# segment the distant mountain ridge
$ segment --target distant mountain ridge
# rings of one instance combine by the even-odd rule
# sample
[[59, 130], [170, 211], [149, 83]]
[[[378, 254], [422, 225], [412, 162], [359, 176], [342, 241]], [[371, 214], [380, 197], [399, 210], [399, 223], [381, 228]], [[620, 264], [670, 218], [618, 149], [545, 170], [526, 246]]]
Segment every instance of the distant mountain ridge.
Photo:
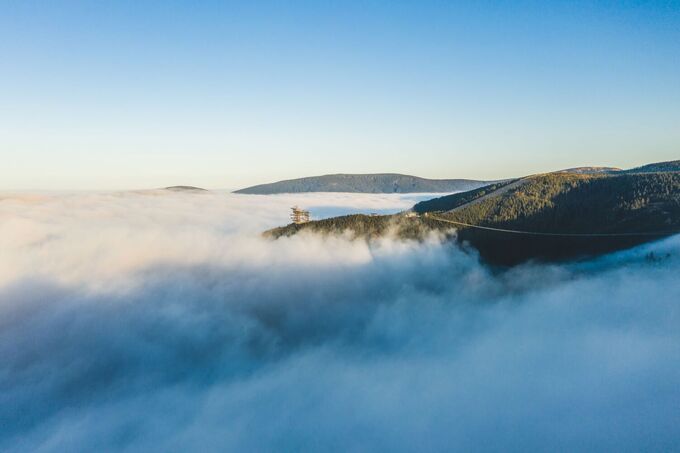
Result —
[[675, 172], [680, 171], [680, 160], [672, 160], [674, 161], [669, 161], [654, 163], [649, 164], [634, 168], [633, 169], [625, 170], [626, 173], [638, 173], [661, 172]]
[[585, 166], [587, 167], [578, 167], [561, 170], [555, 173], [564, 173], [587, 174], [591, 174], [612, 173], [624, 171], [622, 169], [615, 167]]
[[292, 193], [319, 192], [381, 193], [441, 193], [471, 190], [490, 183], [486, 181], [463, 179], [429, 179], [408, 175], [388, 173], [383, 174], [335, 174], [294, 179], [258, 185], [238, 190], [233, 193], [250, 194], [269, 194]]
[[177, 185], [179, 186], [173, 186], [165, 187], [164, 190], [174, 191], [181, 192], [207, 192], [207, 190], [199, 187], [182, 185]]
[[680, 160], [672, 160], [674, 161], [669, 161], [653, 163], [625, 170], [617, 167], [610, 167], [590, 166], [578, 167], [561, 170], [555, 173], [595, 174], [615, 174], [638, 173], [663, 172], [669, 172], [680, 171]]
[[320, 220], [299, 225], [293, 224], [267, 231], [264, 236], [275, 238], [293, 235], [303, 231], [325, 234], [344, 234], [351, 231], [354, 236], [368, 239], [391, 235], [404, 239], [422, 239], [435, 231], [446, 234], [455, 229], [454, 237], [459, 243], [472, 245], [485, 260], [493, 264], [512, 265], [529, 260], [558, 260], [598, 254], [622, 249], [680, 232], [680, 160], [646, 165], [629, 170], [608, 172], [553, 172], [493, 183], [482, 187], [417, 203], [410, 212], [385, 216], [353, 215]]

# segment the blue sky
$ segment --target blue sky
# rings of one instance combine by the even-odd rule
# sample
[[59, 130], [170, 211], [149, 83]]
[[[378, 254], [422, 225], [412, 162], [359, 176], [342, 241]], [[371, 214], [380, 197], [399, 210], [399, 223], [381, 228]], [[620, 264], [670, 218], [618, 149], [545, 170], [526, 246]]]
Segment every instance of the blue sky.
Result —
[[501, 178], [582, 165], [611, 165], [624, 167], [680, 157], [680, 2], [563, 2], [329, 1], [183, 2], [177, 1], [63, 2], [5, 1], [0, 6], [0, 156], [3, 162], [1, 189], [118, 189], [190, 184], [214, 188], [232, 188], [274, 180], [326, 173], [399, 172], [431, 177]]

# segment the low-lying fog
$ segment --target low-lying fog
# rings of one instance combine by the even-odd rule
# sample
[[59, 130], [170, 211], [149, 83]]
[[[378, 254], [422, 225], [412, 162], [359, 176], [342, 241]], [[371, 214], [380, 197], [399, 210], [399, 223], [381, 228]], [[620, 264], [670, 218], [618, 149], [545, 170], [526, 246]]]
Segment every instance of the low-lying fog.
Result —
[[268, 243], [258, 235], [264, 229], [286, 223], [290, 205], [298, 204], [319, 217], [351, 211], [391, 212], [409, 208], [419, 196], [326, 194], [314, 195], [249, 196], [221, 193], [187, 194], [160, 191], [110, 194], [0, 195], [0, 450], [5, 451], [484, 451], [667, 451], [680, 449], [680, 237], [579, 264], [526, 266], [495, 274], [472, 255], [433, 237], [425, 244], [396, 242], [388, 239], [372, 244], [304, 235]]

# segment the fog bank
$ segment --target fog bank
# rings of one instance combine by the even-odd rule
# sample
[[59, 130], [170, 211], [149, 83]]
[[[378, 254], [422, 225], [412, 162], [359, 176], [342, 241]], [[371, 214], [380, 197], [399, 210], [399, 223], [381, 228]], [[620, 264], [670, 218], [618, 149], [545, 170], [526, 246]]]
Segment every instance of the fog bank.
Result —
[[434, 237], [422, 244], [384, 240], [373, 243], [303, 235], [271, 242], [260, 238], [259, 231], [285, 222], [292, 203], [327, 213], [395, 211], [408, 208], [414, 199], [402, 196], [330, 194], [295, 196], [253, 196], [219, 193], [193, 194], [156, 192], [4, 196], [0, 201], [0, 450], [7, 451], [375, 451], [680, 450], [680, 236], [587, 262], [558, 265], [527, 265], [499, 274], [480, 264], [475, 254]]

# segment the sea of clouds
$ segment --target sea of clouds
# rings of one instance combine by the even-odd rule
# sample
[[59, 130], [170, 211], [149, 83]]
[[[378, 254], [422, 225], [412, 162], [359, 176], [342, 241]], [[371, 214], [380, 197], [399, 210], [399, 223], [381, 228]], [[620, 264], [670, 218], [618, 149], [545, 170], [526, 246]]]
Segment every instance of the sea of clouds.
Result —
[[680, 236], [582, 263], [524, 266], [501, 272], [481, 264], [473, 252], [433, 237], [423, 243], [382, 240], [373, 243], [303, 235], [271, 242], [260, 237], [261, 230], [286, 223], [289, 207], [296, 203], [320, 217], [351, 212], [397, 212], [426, 196], [330, 194], [264, 196], [149, 191], [120, 193], [0, 194], [0, 451], [124, 451], [671, 451], [680, 449]]

